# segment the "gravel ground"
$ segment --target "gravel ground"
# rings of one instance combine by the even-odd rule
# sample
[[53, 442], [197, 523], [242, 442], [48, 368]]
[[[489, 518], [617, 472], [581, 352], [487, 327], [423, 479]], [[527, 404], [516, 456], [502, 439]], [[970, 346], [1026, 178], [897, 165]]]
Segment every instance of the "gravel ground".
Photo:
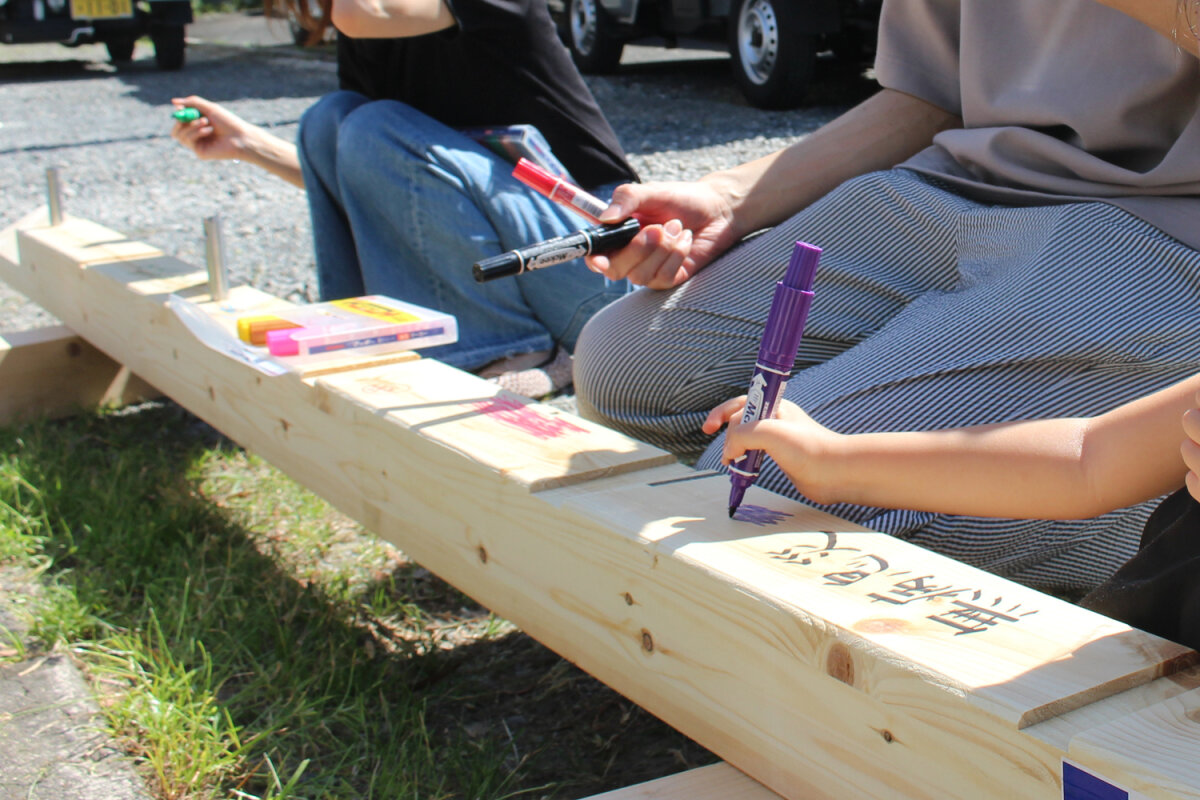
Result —
[[[69, 49], [56, 45], [0, 46], [0, 214], [0, 228], [46, 203], [46, 168], [59, 166], [64, 210], [152, 244], [196, 266], [204, 264], [203, 218], [216, 215], [222, 220], [231, 279], [292, 300], [315, 300], [316, 287], [304, 193], [247, 164], [199, 161], [170, 139], [170, 97], [194, 92], [226, 104], [237, 113], [292, 140], [302, 111], [336, 84], [332, 47], [302, 50], [288, 44], [286, 27], [252, 16], [221, 14], [204, 16], [189, 28], [188, 65], [181, 72], [160, 72], [154, 67], [151, 49], [140, 44], [133, 63], [119, 69], [108, 64], [101, 45]], [[618, 74], [587, 79], [643, 179], [688, 179], [768, 153], [816, 128], [872, 89], [868, 80], [831, 69], [807, 108], [771, 113], [748, 107], [731, 80], [727, 55], [701, 45], [673, 49], [630, 45]], [[54, 322], [49, 315], [0, 283], [0, 330], [16, 330]]]
[[[336, 85], [332, 48], [298, 49], [290, 44], [286, 27], [253, 16], [222, 14], [205, 16], [189, 28], [188, 66], [181, 72], [157, 72], [150, 49], [139, 46], [132, 64], [115, 70], [100, 45], [67, 50], [57, 45], [0, 46], [0, 229], [46, 203], [46, 168], [59, 167], [65, 213], [95, 221], [198, 266], [204, 264], [203, 218], [216, 215], [222, 219], [232, 280], [296, 301], [315, 300], [316, 291], [307, 210], [302, 192], [246, 164], [200, 162], [170, 139], [170, 98], [194, 92], [224, 103], [244, 117], [293, 139], [302, 110]], [[617, 75], [587, 79], [643, 179], [690, 179], [770, 152], [821, 125], [874, 88], [869, 80], [843, 70], [823, 76], [808, 108], [769, 113], [747, 106], [731, 80], [727, 55], [705, 47], [670, 49], [631, 45]], [[55, 699], [56, 718], [26, 714], [8, 735], [22, 737], [22, 747], [10, 753], [0, 746], [0, 800], [45, 796], [69, 800], [142, 797], [144, 790], [126, 763], [114, 757], [99, 765], [97, 754], [117, 751], [95, 737], [90, 716], [96, 712], [85, 685], [65, 661], [60, 668], [33, 669], [21, 663], [0, 672], [0, 693], [38, 706], [39, 691]], [[0, 333], [53, 323], [53, 317], [0, 283]], [[0, 601], [33, 577], [17, 577], [0, 572]]]

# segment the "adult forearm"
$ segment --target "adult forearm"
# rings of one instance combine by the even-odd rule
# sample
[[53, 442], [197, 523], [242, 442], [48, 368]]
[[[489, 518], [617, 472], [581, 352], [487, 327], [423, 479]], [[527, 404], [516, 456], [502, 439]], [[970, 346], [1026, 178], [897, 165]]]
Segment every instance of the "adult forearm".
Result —
[[894, 90], [885, 89], [788, 148], [733, 169], [714, 173], [704, 178], [728, 199], [734, 214], [734, 224], [742, 236], [783, 221], [849, 179], [876, 170], [892, 167], [929, 145], [934, 135], [941, 130], [961, 126], [959, 118], [923, 100]]
[[304, 184], [297, 151], [295, 145], [260, 128], [255, 127], [241, 142], [242, 159], [263, 169], [302, 189]]
[[1193, 55], [1200, 55], [1200, 43], [1197, 39], [1197, 26], [1200, 22], [1200, 2], [1196, 0], [1096, 0], [1101, 3], [1117, 10], [1147, 25]]

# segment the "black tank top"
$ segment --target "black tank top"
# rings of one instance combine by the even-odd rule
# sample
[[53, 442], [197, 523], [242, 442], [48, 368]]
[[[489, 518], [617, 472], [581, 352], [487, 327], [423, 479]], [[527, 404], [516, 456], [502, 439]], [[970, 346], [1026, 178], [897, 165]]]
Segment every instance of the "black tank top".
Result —
[[373, 100], [399, 100], [454, 129], [531, 123], [540, 130], [559, 159], [582, 187], [593, 188], [610, 183], [636, 181], [638, 176], [628, 163], [617, 137], [557, 35], [545, 0], [446, 0], [459, 25], [449, 30], [406, 39], [355, 39], [338, 35], [338, 75], [340, 88], [359, 92]]
[[1164, 500], [1147, 521], [1138, 553], [1112, 576], [1081, 601], [1081, 605], [1135, 627], [1200, 651], [1200, 505], [1184, 488]]

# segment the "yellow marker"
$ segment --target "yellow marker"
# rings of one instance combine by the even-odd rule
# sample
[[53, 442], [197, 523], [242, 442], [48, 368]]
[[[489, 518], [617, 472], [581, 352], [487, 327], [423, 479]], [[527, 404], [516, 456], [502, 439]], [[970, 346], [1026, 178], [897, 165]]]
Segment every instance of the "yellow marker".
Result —
[[237, 331], [239, 339], [255, 346], [265, 346], [267, 339], [267, 333], [272, 330], [286, 329], [302, 327], [301, 325], [274, 315], [257, 315], [237, 319]]

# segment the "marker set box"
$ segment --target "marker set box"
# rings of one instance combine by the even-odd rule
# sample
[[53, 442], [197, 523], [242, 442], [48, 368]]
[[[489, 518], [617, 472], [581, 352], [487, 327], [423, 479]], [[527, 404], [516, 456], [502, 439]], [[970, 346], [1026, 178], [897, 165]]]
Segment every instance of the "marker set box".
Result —
[[462, 130], [464, 134], [486, 146], [498, 155], [514, 164], [524, 158], [536, 164], [548, 172], [567, 181], [575, 182], [560, 160], [556, 157], [544, 136], [535, 126], [527, 124], [473, 128]]
[[455, 316], [380, 295], [371, 295], [297, 307], [274, 315], [243, 317], [237, 323], [239, 338], [252, 345], [265, 346], [271, 355], [287, 365], [342, 356], [352, 352], [356, 355], [380, 354], [400, 350], [424, 348], [455, 342], [457, 338], [457, 322]]

